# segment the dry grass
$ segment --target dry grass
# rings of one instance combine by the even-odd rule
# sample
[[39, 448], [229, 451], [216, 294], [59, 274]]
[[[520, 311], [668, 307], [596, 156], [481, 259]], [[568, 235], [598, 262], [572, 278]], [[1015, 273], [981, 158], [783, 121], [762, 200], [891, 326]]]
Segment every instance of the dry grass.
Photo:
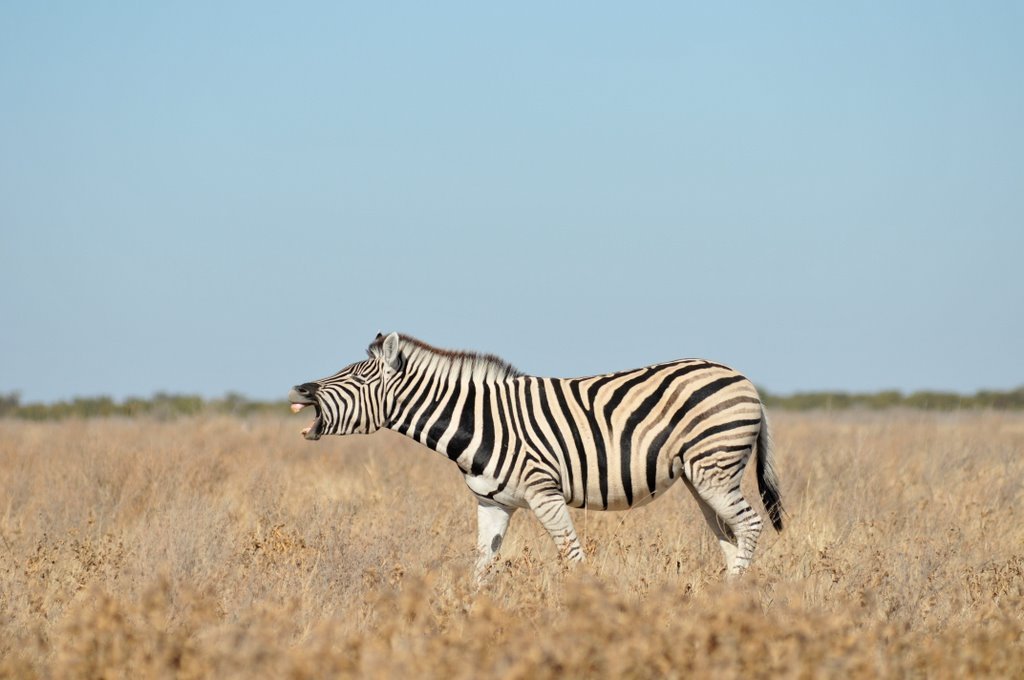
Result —
[[799, 676], [1012, 676], [1024, 673], [1024, 524], [1021, 519], [1024, 466], [1024, 416], [1017, 414], [897, 414], [775, 415], [778, 464], [791, 517], [786, 533], [765, 532], [753, 569], [740, 583], [724, 584], [719, 551], [688, 494], [680, 488], [652, 505], [627, 513], [575, 513], [576, 524], [590, 556], [584, 567], [566, 571], [537, 521], [524, 512], [514, 517], [497, 572], [480, 592], [469, 585], [475, 537], [475, 504], [453, 466], [391, 433], [311, 444], [299, 439], [300, 419], [99, 420], [45, 424], [0, 420], [0, 677], [282, 677], [379, 676], [504, 677]]

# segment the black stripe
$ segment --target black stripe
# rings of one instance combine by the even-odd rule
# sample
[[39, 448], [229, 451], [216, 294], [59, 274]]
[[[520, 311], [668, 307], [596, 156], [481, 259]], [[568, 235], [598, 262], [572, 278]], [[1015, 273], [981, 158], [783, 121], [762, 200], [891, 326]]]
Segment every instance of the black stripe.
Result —
[[465, 400], [457, 428], [448, 445], [448, 455], [450, 459], [457, 460], [463, 452], [467, 449], [474, 434], [475, 406], [475, 386], [471, 378], [467, 386]]
[[531, 436], [531, 430], [526, 426], [526, 422], [523, 411], [526, 410], [533, 411], [529, 406], [529, 398], [528, 387], [531, 380], [539, 380], [538, 378], [532, 377], [526, 377], [516, 381], [517, 386], [521, 384], [523, 389], [523, 398], [522, 402], [518, 397], [515, 401], [515, 409], [514, 414], [517, 419], [518, 429], [521, 437], [525, 445], [524, 454], [529, 459], [541, 460], [535, 456], [543, 455], [543, 447], [538, 445]]
[[432, 449], [437, 450], [437, 445], [451, 421], [455, 406], [461, 390], [460, 385], [460, 381], [456, 379], [450, 393], [438, 418], [431, 427], [426, 437], [425, 445]]
[[569, 384], [571, 392], [582, 410], [590, 428], [597, 456], [596, 462], [602, 503], [602, 509], [607, 509], [608, 481], [607, 454], [604, 440], [602, 436], [596, 419], [593, 410], [583, 405], [579, 381], [570, 381]]
[[616, 388], [612, 395], [606, 403], [604, 409], [604, 414], [610, 428], [613, 411], [619, 406], [629, 391], [635, 386], [648, 380], [652, 374], [660, 369], [652, 367], [647, 369]]
[[761, 404], [757, 398], [746, 395], [742, 395], [720, 402], [714, 404], [702, 412], [693, 416], [687, 424], [684, 435], [694, 430], [697, 425], [712, 416], [733, 406], [743, 403]]
[[[546, 438], [542, 431], [534, 413], [531, 384], [530, 380], [527, 380], [524, 386], [524, 405], [533, 438], [537, 441], [536, 452], [543, 460], [545, 452], [551, 453], [551, 444]], [[537, 389], [543, 389], [540, 385], [540, 379], [537, 379]], [[559, 480], [560, 482], [560, 475], [558, 475]]]
[[[621, 403], [629, 391], [634, 387], [648, 380], [657, 369], [652, 367], [647, 369], [624, 383], [617, 388], [606, 403], [603, 410], [604, 417], [608, 425], [609, 435], [613, 433], [612, 420], [614, 411]], [[630, 439], [627, 439], [624, 447], [620, 445], [620, 474], [627, 501], [627, 505], [631, 506], [633, 502], [631, 471]]]
[[[724, 471], [728, 471], [736, 467], [745, 462], [745, 457], [739, 457], [729, 463], [715, 462], [715, 466]], [[743, 446], [738, 448], [748, 449], [751, 447]]]
[[761, 422], [759, 418], [758, 419], [740, 420], [708, 428], [692, 439], [684, 443], [681, 449], [680, 455], [685, 457], [688, 450], [705, 439], [716, 434], [733, 429], [737, 429], [742, 427], [755, 425]]
[[576, 454], [579, 458], [581, 473], [581, 482], [583, 495], [581, 507], [588, 507], [588, 483], [589, 467], [586, 452], [574, 417], [568, 405], [563, 388], [565, 381], [552, 381], [552, 390], [556, 397], [559, 407], [564, 415], [572, 434]]
[[[412, 419], [418, 409], [422, 404], [426, 393], [429, 389], [425, 389], [424, 391], [412, 406], [406, 410], [408, 406], [408, 401], [402, 403], [399, 408], [401, 420], [395, 429], [403, 434], [407, 434], [409, 429], [412, 425]], [[410, 389], [406, 391], [409, 399], [414, 398], [421, 387], [428, 377], [427, 373], [421, 373], [416, 380], [415, 384]]]
[[542, 384], [538, 391], [542, 414], [548, 423], [552, 431], [559, 446], [559, 453], [568, 473], [568, 489], [562, 490], [566, 492], [567, 504], [571, 505], [574, 493], [574, 480], [572, 466], [572, 462], [569, 457], [566, 442], [550, 407], [547, 396], [547, 392]]
[[750, 449], [750, 444], [744, 444], [742, 445], [722, 445], [706, 450], [694, 455], [688, 462], [692, 464], [706, 457], [715, 453], [726, 452], [738, 452]]
[[591, 404], [595, 403], [596, 396], [602, 387], [618, 379], [622, 379], [623, 373], [628, 373], [632, 371], [626, 371], [618, 373], [610, 374], [593, 380], [592, 384], [588, 387], [587, 392], [588, 397]]
[[[487, 496], [491, 498], [502, 492], [511, 481], [517, 467], [523, 468], [534, 459], [527, 447], [519, 446], [509, 458], [510, 463], [499, 480], [498, 487]], [[518, 479], [522, 488], [528, 486], [527, 480], [532, 474], [528, 471], [525, 477]], [[498, 478], [497, 472], [500, 468], [500, 462], [494, 478]], [[534, 468], [533, 474], [540, 472]]]
[[[507, 389], [506, 391], [499, 391], [496, 395], [496, 399], [498, 407], [498, 414], [502, 425], [501, 436], [498, 449], [498, 459], [493, 474], [496, 479], [499, 475], [507, 453], [511, 446], [511, 433], [507, 432], [509, 428], [505, 425], [506, 411], [504, 405], [507, 398], [511, 397], [512, 391]], [[510, 403], [509, 408], [509, 420], [511, 420], [511, 410], [512, 406]], [[514, 423], [509, 422], [509, 425], [514, 428]]]
[[491, 407], [488, 383], [482, 382], [482, 408], [481, 439], [480, 444], [473, 457], [470, 473], [474, 475], [481, 475], [494, 450], [495, 414]]
[[410, 417], [414, 417], [421, 407], [424, 409], [420, 417], [417, 421], [409, 434], [414, 439], [419, 441], [420, 437], [436, 406], [436, 404], [429, 405], [430, 398], [430, 394], [436, 391], [436, 386], [443, 377], [436, 375], [431, 375], [428, 379], [421, 395], [415, 407], [411, 412]]
[[335, 388], [330, 391], [325, 393], [323, 399], [324, 413], [330, 415], [330, 419], [335, 423], [339, 432], [344, 432], [343, 403], [342, 399], [345, 396]]

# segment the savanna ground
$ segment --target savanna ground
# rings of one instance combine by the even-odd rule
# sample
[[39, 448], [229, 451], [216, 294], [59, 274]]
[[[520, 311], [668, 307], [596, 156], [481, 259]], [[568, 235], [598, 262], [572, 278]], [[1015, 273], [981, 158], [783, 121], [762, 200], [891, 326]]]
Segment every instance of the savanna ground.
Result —
[[681, 486], [651, 505], [625, 513], [574, 512], [574, 519], [589, 556], [587, 564], [567, 571], [538, 522], [525, 511], [515, 514], [496, 571], [480, 591], [469, 583], [475, 539], [475, 503], [451, 463], [391, 433], [310, 443], [298, 436], [305, 418], [93, 419], [44, 424], [0, 419], [0, 675], [23, 677], [467, 677], [681, 677], [690, 676], [903, 677], [1021, 676], [1024, 672], [1024, 413], [946, 413], [898, 412], [774, 413], [776, 456], [790, 517], [781, 536], [766, 528], [753, 568], [737, 583], [723, 583], [721, 554], [690, 496]]

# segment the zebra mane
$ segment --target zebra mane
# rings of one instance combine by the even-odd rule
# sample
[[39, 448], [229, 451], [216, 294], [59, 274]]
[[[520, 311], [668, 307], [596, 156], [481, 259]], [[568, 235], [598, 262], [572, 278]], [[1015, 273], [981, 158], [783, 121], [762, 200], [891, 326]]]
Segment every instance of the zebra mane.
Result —
[[[436, 357], [448, 363], [454, 368], [465, 368], [490, 378], [499, 379], [524, 375], [508, 362], [492, 354], [439, 348], [431, 345], [411, 336], [399, 333], [401, 351], [411, 358], [424, 354]], [[382, 349], [385, 336], [381, 334], [369, 345], [367, 352], [371, 354], [379, 353]]]

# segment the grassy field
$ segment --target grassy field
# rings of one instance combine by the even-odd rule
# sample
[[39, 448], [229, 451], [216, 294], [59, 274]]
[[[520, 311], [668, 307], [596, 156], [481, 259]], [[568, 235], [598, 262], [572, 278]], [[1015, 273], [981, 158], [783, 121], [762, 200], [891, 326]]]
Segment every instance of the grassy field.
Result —
[[790, 518], [784, 534], [765, 530], [753, 569], [737, 583], [723, 583], [721, 555], [689, 495], [681, 487], [649, 506], [625, 513], [575, 512], [574, 519], [589, 556], [585, 565], [567, 571], [538, 522], [524, 511], [514, 516], [497, 571], [480, 591], [470, 584], [475, 536], [475, 503], [452, 464], [392, 433], [309, 443], [298, 436], [305, 418], [94, 419], [43, 424], [0, 419], [0, 677], [272, 677], [393, 676], [474, 677], [741, 677], [915, 677], [1018, 676], [1024, 673], [1024, 413], [929, 413], [901, 412], [774, 415], [776, 455]]

